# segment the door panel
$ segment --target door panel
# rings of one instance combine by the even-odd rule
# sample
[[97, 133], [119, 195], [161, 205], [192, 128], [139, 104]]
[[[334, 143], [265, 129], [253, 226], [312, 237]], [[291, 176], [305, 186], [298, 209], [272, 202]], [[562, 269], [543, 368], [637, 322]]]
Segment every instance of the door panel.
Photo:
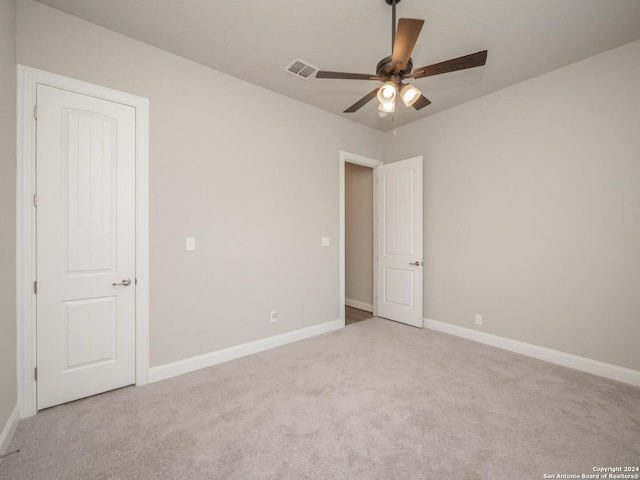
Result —
[[66, 226], [67, 273], [87, 273], [101, 271], [115, 271], [116, 224], [115, 205], [117, 197], [117, 182], [116, 159], [113, 154], [111, 143], [117, 140], [114, 135], [117, 131], [114, 119], [99, 116], [92, 112], [85, 112], [66, 110], [63, 115], [66, 141], [66, 150], [63, 154], [63, 180], [66, 184], [63, 188], [67, 197]]
[[68, 372], [76, 368], [116, 361], [117, 348], [116, 343], [116, 318], [117, 306], [115, 297], [107, 297], [64, 302], [66, 309], [66, 326], [67, 332], [65, 346], [66, 365], [63, 371]]
[[413, 288], [415, 272], [404, 269], [384, 268], [384, 295], [383, 299], [386, 303], [409, 307], [413, 306]]
[[378, 298], [378, 316], [420, 327], [422, 327], [422, 288], [423, 284], [422, 257], [423, 253], [422, 236], [422, 156], [377, 167], [378, 183], [378, 252], [377, 256]]
[[[135, 383], [135, 108], [39, 84], [37, 90], [37, 251], [37, 362], [38, 370], [37, 393], [39, 409]], [[125, 277], [133, 280], [130, 286], [118, 285]]]
[[386, 255], [414, 255], [413, 234], [413, 227], [414, 210], [413, 199], [414, 193], [413, 168], [389, 169], [383, 169], [383, 187], [382, 191], [384, 198], [382, 205], [384, 214], [384, 247]]

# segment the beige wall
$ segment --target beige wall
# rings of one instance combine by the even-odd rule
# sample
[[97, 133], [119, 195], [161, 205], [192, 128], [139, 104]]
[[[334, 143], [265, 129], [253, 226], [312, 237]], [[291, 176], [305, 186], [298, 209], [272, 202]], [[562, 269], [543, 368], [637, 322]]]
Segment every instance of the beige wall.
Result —
[[[425, 317], [475, 329], [474, 314], [484, 314], [483, 331], [634, 369], [640, 370], [640, 108], [640, 41], [635, 42], [514, 86], [399, 129], [397, 135], [387, 134], [387, 158], [400, 159], [424, 154], [425, 208]], [[428, 81], [421, 87], [428, 97]]]
[[0, 118], [0, 433], [5, 426], [9, 417], [17, 402], [16, 369], [16, 279], [15, 275], [16, 257], [15, 241], [16, 237], [16, 102], [15, 23], [15, 0], [0, 0], [0, 109], [1, 113]]
[[350, 163], [345, 163], [345, 295], [347, 300], [353, 300], [369, 305], [373, 305], [373, 169]]
[[[382, 135], [378, 132], [67, 15], [30, 0], [18, 2], [18, 63], [150, 98], [150, 354], [152, 367], [339, 318], [338, 245], [338, 198], [339, 150], [347, 150], [375, 157]], [[196, 237], [197, 251], [188, 253], [183, 248], [186, 236]], [[268, 321], [271, 309], [280, 312], [277, 324]], [[321, 236], [331, 236], [331, 247], [321, 247]]]

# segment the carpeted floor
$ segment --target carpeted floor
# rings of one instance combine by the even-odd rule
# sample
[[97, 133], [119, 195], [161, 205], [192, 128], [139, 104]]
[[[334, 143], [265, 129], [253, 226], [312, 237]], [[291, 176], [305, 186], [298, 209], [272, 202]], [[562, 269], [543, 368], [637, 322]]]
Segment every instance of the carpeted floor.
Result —
[[10, 449], [22, 449], [0, 462], [0, 479], [123, 479], [279, 479], [398, 479], [543, 479], [545, 474], [592, 474], [595, 467], [640, 465], [640, 389], [429, 330], [420, 330], [374, 317], [336, 332], [143, 387], [130, 387], [49, 409], [20, 423]]

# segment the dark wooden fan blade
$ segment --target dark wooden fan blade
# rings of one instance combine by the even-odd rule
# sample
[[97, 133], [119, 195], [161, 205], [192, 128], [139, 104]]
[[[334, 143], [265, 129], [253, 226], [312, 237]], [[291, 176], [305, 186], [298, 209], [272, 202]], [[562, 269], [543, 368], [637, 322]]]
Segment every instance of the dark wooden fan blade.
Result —
[[485, 65], [487, 57], [487, 50], [478, 52], [446, 61], [428, 66], [422, 67], [415, 69], [413, 73], [407, 76], [407, 77], [416, 79], [455, 71], [472, 68]]
[[424, 95], [421, 95], [417, 101], [412, 105], [414, 109], [419, 110], [427, 106], [432, 103], [431, 101], [427, 99]]
[[368, 74], [349, 73], [343, 72], [318, 71], [315, 78], [326, 79], [343, 79], [366, 80], [381, 80], [380, 76]]
[[423, 19], [413, 19], [401, 18], [398, 22], [392, 56], [392, 66], [396, 74], [405, 69], [408, 61], [414, 48], [424, 23]]
[[355, 112], [374, 98], [375, 98], [379, 89], [380, 88], [376, 88], [344, 111], [344, 113], [351, 113]]

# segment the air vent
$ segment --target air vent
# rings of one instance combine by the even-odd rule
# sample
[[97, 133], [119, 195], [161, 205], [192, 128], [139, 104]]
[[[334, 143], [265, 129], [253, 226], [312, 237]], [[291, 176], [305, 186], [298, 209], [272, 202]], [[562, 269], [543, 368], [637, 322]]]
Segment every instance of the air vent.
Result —
[[285, 69], [285, 71], [291, 74], [306, 80], [319, 70], [318, 68], [304, 61], [299, 59], [294, 59]]

